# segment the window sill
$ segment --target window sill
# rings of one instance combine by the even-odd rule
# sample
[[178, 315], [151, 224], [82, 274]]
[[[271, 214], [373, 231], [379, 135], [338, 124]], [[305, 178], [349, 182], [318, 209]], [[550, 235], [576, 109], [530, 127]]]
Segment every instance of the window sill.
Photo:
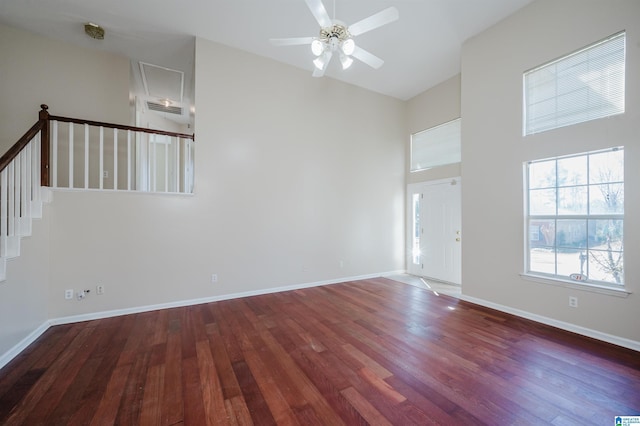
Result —
[[631, 293], [623, 287], [617, 288], [601, 285], [590, 283], [577, 283], [572, 281], [525, 273], [521, 273], [520, 276], [525, 280], [539, 283], [584, 291], [592, 292], [617, 297], [625, 298]]

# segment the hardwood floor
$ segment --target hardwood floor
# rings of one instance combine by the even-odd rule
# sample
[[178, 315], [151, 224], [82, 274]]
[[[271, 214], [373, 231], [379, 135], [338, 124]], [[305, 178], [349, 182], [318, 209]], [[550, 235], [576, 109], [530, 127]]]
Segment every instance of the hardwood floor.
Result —
[[640, 415], [640, 353], [635, 352], [524, 320], [398, 282], [381, 278], [52, 327], [0, 372], [0, 425], [133, 425], [282, 424], [319, 425], [360, 424], [529, 425], [614, 425], [614, 415]]

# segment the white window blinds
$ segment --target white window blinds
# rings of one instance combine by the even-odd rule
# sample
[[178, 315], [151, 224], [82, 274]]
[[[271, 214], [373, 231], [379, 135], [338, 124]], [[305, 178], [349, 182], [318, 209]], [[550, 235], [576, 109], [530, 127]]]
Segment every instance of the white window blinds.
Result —
[[524, 136], [612, 115], [623, 113], [625, 109], [625, 33], [622, 32], [564, 57], [524, 73]]
[[461, 162], [461, 121], [459, 118], [438, 126], [416, 133], [411, 136], [411, 171], [417, 171], [439, 166]]

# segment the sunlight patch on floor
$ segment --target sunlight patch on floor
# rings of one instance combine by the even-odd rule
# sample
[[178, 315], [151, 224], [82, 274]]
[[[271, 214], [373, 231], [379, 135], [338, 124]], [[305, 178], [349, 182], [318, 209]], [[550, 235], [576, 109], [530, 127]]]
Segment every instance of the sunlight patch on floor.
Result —
[[441, 282], [408, 274], [396, 274], [387, 276], [385, 278], [411, 285], [431, 291], [436, 295], [443, 294], [454, 297], [459, 298], [461, 294], [461, 287], [458, 285]]

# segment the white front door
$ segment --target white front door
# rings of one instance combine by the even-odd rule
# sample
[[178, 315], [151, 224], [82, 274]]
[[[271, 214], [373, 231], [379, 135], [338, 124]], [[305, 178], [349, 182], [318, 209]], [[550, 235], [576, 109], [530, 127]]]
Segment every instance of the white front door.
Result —
[[408, 189], [409, 209], [409, 235], [410, 247], [408, 259], [408, 272], [412, 274], [447, 282], [461, 284], [461, 203], [460, 178], [456, 178], [409, 185]]

